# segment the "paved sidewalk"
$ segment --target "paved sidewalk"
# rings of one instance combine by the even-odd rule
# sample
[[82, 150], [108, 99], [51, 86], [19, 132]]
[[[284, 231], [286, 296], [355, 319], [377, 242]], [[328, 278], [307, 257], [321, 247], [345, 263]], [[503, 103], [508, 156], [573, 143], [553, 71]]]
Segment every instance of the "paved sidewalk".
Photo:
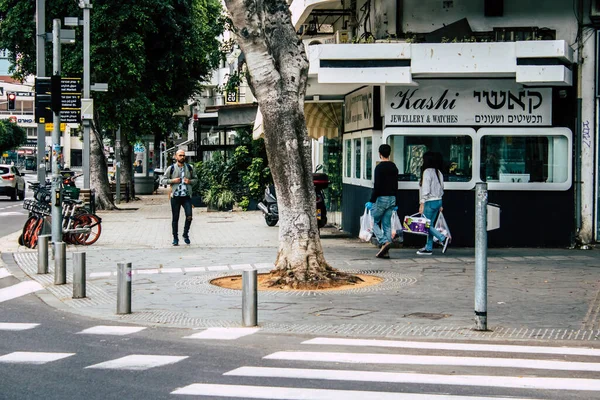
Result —
[[[474, 250], [450, 248], [447, 254], [419, 258], [413, 249], [392, 249], [390, 261], [374, 258], [375, 248], [354, 238], [346, 238], [334, 229], [325, 229], [322, 241], [327, 259], [332, 265], [345, 271], [369, 273], [385, 278], [378, 286], [344, 291], [316, 292], [259, 293], [259, 323], [264, 330], [279, 332], [384, 337], [398, 337], [571, 340], [600, 341], [600, 250], [583, 251], [563, 249], [490, 249], [488, 253], [488, 332], [473, 332]], [[190, 246], [171, 247], [170, 212], [165, 195], [142, 196], [142, 200], [122, 205], [126, 210], [99, 213], [102, 218], [102, 237], [91, 247], [69, 247], [67, 258], [68, 282], [71, 282], [72, 252], [86, 251], [88, 298], [73, 300], [71, 285], [53, 286], [53, 274], [37, 275], [37, 252], [17, 246], [18, 233], [0, 239], [2, 259], [11, 273], [20, 278], [37, 280], [47, 289], [38, 294], [51, 305], [92, 317], [148, 324], [187, 327], [240, 326], [241, 320], [241, 292], [214, 287], [209, 281], [216, 277], [239, 274], [247, 268], [269, 271], [277, 253], [278, 229], [266, 226], [260, 212], [208, 212], [204, 209], [194, 209]], [[133, 315], [116, 316], [116, 266], [118, 262], [132, 262], [134, 270], [132, 303]]]

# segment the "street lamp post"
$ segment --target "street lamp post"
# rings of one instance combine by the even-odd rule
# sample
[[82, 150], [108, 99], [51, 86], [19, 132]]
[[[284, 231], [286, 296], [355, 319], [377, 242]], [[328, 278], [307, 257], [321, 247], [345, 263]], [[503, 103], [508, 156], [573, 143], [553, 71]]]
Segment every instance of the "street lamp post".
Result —
[[[52, 242], [55, 244], [62, 241], [62, 218], [61, 189], [61, 185], [62, 181], [60, 176], [59, 163], [61, 159], [62, 153], [60, 142], [60, 110], [53, 109], [54, 114], [53, 119], [52, 144], [51, 154], [52, 160], [52, 192], [54, 196], [52, 203]], [[54, 19], [52, 35], [53, 43], [53, 74], [60, 79], [61, 71], [61, 23], [60, 19]], [[53, 96], [58, 95], [61, 93], [53, 93]]]
[[[46, 41], [45, 24], [45, 0], [37, 0], [36, 5], [36, 74], [37, 78], [45, 77], [46, 73], [45, 62], [45, 45]], [[37, 124], [37, 174], [38, 182], [43, 183], [46, 178], [45, 148], [46, 144], [45, 139], [45, 124]]]
[[[91, 98], [90, 91], [90, 11], [92, 7], [91, 0], [79, 0], [79, 7], [83, 9], [83, 99], [87, 100]], [[90, 188], [90, 137], [91, 121], [87, 118], [83, 118], [83, 153], [82, 151], [83, 160], [84, 188]]]

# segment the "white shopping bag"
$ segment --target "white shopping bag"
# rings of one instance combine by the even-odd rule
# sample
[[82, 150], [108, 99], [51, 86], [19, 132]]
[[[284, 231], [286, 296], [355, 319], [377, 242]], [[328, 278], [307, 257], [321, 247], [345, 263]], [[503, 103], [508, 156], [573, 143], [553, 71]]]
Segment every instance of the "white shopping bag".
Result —
[[[451, 234], [446, 221], [444, 217], [442, 212], [440, 212], [435, 225], [435, 229], [446, 237], [450, 239], [451, 239]], [[436, 243], [438, 240], [434, 235], [433, 239]]]
[[403, 229], [402, 224], [400, 220], [396, 211], [393, 211], [391, 219], [391, 225], [392, 237], [398, 241], [403, 241]]
[[369, 209], [365, 208], [364, 214], [360, 217], [360, 226], [359, 239], [360, 239], [366, 242], [369, 242], [373, 234], [374, 220]]

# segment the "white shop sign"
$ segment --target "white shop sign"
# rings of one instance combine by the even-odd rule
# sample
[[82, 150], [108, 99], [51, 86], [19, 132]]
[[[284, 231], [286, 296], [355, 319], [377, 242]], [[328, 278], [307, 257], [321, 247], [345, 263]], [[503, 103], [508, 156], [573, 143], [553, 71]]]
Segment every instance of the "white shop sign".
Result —
[[552, 126], [552, 88], [526, 88], [511, 80], [435, 80], [419, 81], [417, 87], [386, 87], [385, 118], [385, 126], [425, 126], [430, 125], [453, 126]]
[[361, 130], [370, 129], [374, 127], [374, 102], [375, 100], [374, 87], [370, 86], [355, 91], [345, 96], [345, 107], [344, 132], [349, 132]]

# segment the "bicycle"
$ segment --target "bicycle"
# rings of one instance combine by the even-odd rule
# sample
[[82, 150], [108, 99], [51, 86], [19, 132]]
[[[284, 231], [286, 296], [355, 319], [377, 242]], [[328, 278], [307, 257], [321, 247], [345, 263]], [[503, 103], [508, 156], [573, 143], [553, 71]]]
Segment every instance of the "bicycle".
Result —
[[[82, 245], [89, 245], [93, 244], [99, 239], [101, 232], [101, 218], [94, 214], [88, 212], [82, 204], [82, 201], [66, 198], [62, 202], [62, 213], [63, 219], [62, 226], [63, 236], [62, 240], [69, 244]], [[38, 238], [43, 229], [45, 224], [51, 224], [51, 209], [50, 202], [51, 198], [49, 186], [49, 181], [43, 186], [36, 183], [30, 185], [34, 191], [34, 199], [28, 199], [24, 201], [23, 207], [30, 211], [30, 216], [24, 225], [22, 233], [19, 239], [19, 244], [32, 248], [36, 248]]]

